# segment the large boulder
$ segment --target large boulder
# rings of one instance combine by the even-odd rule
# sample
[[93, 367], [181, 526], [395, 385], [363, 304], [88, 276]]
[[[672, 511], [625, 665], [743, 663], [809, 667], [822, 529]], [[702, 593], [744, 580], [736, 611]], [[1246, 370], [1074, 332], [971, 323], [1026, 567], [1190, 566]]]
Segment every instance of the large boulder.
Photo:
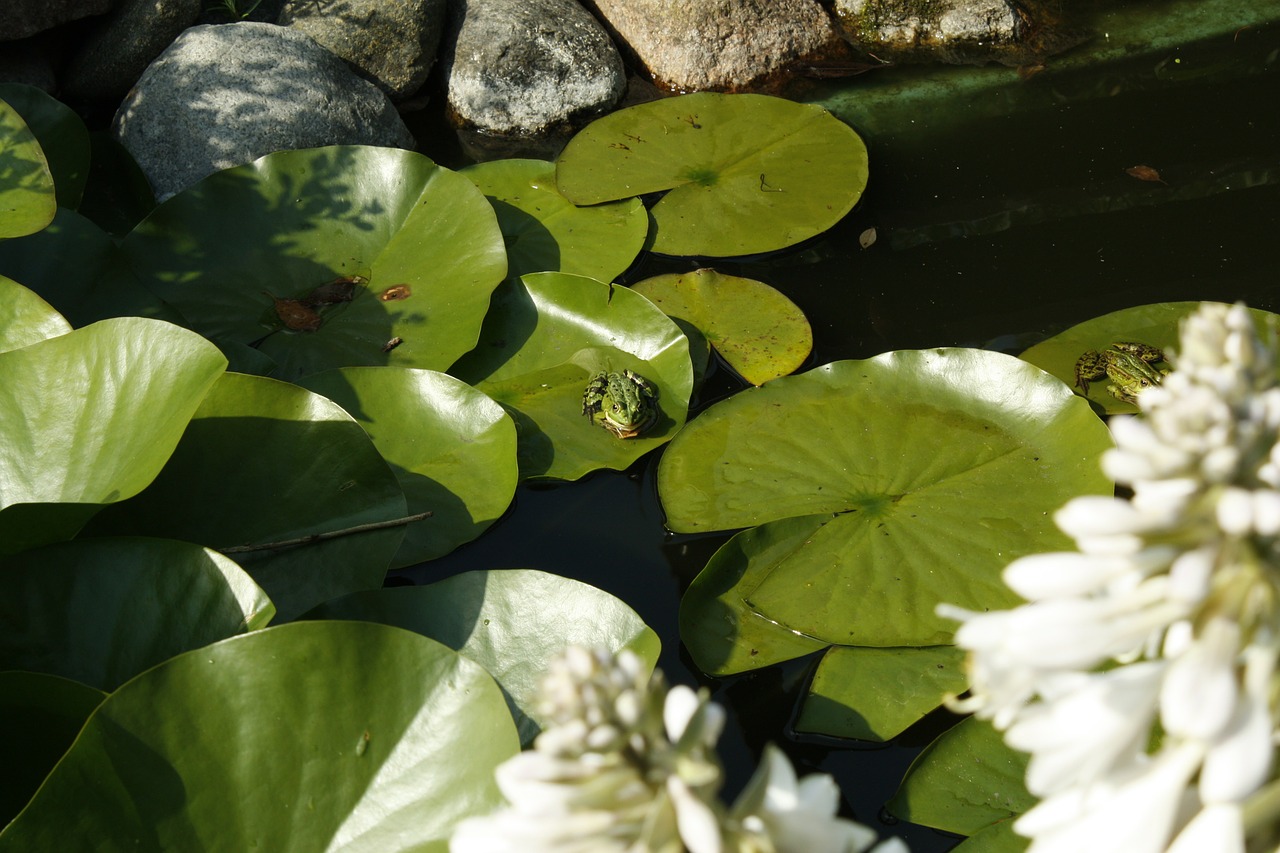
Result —
[[846, 56], [846, 46], [824, 8], [812, 0], [590, 0], [596, 11], [659, 86], [676, 91], [749, 89], [795, 64]]
[[1002, 63], [1016, 65], [1025, 61], [1034, 51], [1023, 45], [1024, 16], [1010, 0], [860, 0], [835, 0], [835, 10], [851, 40], [861, 48], [881, 59], [901, 62]]
[[600, 114], [615, 105], [627, 88], [621, 57], [603, 29], [575, 0], [454, 0], [452, 23], [445, 56], [449, 108], [458, 124], [494, 135], [535, 135], [553, 132], [580, 119]]
[[447, 18], [447, 0], [351, 0], [338, 4], [329, 3], [319, 4], [312, 0], [285, 0], [277, 23], [297, 29], [348, 62], [397, 102], [410, 97], [422, 87], [435, 61], [440, 40]]
[[247, 22], [194, 27], [184, 32], [147, 69], [114, 116], [113, 131], [142, 167], [161, 201], [215, 171], [249, 162], [274, 151], [338, 144], [367, 144], [413, 149], [415, 141], [386, 95], [350, 70], [340, 59], [296, 30], [269, 24]]
[[122, 0], [118, 8], [89, 35], [69, 63], [63, 78], [64, 93], [70, 98], [88, 100], [117, 100], [127, 93], [149, 64], [184, 30], [194, 23], [202, 11], [202, 0]]
[[103, 14], [109, 11], [116, 0], [3, 0], [0, 4], [0, 42], [17, 40], [87, 16]]

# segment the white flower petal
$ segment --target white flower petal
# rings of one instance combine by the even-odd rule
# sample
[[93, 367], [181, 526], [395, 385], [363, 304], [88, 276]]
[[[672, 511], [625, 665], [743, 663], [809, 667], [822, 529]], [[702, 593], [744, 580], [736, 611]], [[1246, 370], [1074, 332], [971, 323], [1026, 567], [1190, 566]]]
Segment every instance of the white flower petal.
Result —
[[690, 853], [721, 853], [723, 843], [719, 819], [709, 805], [701, 799], [677, 776], [667, 778], [667, 790], [675, 810], [677, 823], [681, 840]]
[[1199, 788], [1201, 798], [1205, 803], [1241, 802], [1256, 790], [1268, 779], [1274, 758], [1274, 746], [1272, 736], [1272, 717], [1269, 706], [1270, 688], [1274, 674], [1277, 652], [1275, 648], [1251, 647], [1246, 650], [1245, 691], [1234, 719], [1222, 737], [1210, 748], [1200, 773]]
[[1235, 622], [1216, 616], [1208, 622], [1195, 642], [1171, 663], [1160, 696], [1161, 725], [1171, 735], [1207, 741], [1217, 737], [1226, 727], [1235, 714], [1239, 692], [1235, 674], [1235, 667], [1240, 631]]
[[1243, 820], [1239, 806], [1232, 804], [1219, 804], [1206, 807], [1179, 833], [1166, 853], [1244, 853], [1245, 847]]

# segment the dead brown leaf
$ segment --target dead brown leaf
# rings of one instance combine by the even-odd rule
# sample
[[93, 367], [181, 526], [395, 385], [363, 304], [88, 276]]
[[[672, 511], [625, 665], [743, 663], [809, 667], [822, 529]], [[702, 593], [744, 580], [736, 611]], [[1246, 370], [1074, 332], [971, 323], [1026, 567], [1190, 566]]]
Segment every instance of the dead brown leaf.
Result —
[[292, 299], [282, 299], [271, 294], [266, 293], [273, 301], [275, 310], [277, 315], [287, 328], [299, 331], [314, 331], [322, 325], [322, 318], [311, 308], [301, 301]]
[[361, 276], [355, 275], [336, 278], [315, 288], [310, 295], [303, 300], [304, 304], [313, 307], [349, 302], [354, 298], [357, 287], [367, 284], [367, 279]]
[[1168, 185], [1166, 181], [1163, 180], [1158, 171], [1151, 167], [1144, 165], [1136, 165], [1125, 169], [1125, 173], [1139, 180], [1150, 182], [1157, 182]]

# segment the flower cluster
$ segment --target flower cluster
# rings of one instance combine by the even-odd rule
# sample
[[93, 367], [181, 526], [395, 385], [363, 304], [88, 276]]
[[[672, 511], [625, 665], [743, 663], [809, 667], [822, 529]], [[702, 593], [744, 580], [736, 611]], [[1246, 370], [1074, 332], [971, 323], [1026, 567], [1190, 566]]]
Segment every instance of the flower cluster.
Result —
[[1018, 820], [1014, 828], [1033, 839], [1032, 853], [1060, 851], [1232, 851], [1275, 846], [1273, 773], [1280, 615], [1280, 403], [1274, 356], [1243, 307], [1206, 304], [1184, 322], [1173, 374], [1139, 394], [1140, 415], [1110, 421], [1117, 448], [1103, 456], [1104, 471], [1133, 494], [1128, 498], [1079, 497], [1055, 514], [1057, 526], [1075, 540], [1077, 551], [1022, 557], [1005, 568], [1005, 582], [1029, 603], [1008, 611], [974, 614], [944, 604], [938, 613], [961, 620], [956, 642], [970, 651], [971, 696], [952, 705], [990, 719], [1011, 746], [1031, 754], [1025, 782], [1042, 801]]
[[[717, 798], [723, 775], [714, 749], [724, 723], [724, 710], [687, 686], [665, 687], [660, 671], [649, 678], [641, 659], [626, 650], [616, 657], [606, 651], [571, 647], [552, 666], [541, 687], [542, 712], [548, 723], [530, 751], [520, 753], [497, 768], [497, 783], [511, 806], [493, 814], [461, 822], [451, 840], [451, 853], [611, 853], [729, 853], [859, 853], [873, 843], [873, 830], [834, 816], [840, 793], [830, 776], [814, 775], [798, 781], [789, 760], [774, 746], [767, 749], [764, 762], [734, 806], [726, 811]], [[906, 851], [896, 840], [876, 849]]]

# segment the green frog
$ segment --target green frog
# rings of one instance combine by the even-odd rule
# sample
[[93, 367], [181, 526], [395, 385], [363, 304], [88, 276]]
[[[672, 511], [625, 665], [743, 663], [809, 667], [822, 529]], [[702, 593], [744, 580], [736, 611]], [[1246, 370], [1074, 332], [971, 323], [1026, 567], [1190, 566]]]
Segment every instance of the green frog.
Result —
[[1163, 377], [1170, 372], [1166, 369], [1158, 369], [1153, 365], [1166, 360], [1161, 349], [1143, 343], [1120, 341], [1112, 344], [1104, 350], [1092, 350], [1084, 353], [1078, 360], [1075, 367], [1076, 385], [1087, 395], [1090, 381], [1107, 378], [1116, 383], [1108, 386], [1108, 392], [1122, 401], [1135, 404], [1139, 392], [1145, 388], [1160, 384]]
[[634, 438], [653, 425], [658, 419], [660, 411], [657, 401], [658, 387], [642, 376], [628, 369], [620, 373], [602, 371], [593, 376], [583, 395], [582, 413], [598, 425], [609, 430], [620, 439]]

